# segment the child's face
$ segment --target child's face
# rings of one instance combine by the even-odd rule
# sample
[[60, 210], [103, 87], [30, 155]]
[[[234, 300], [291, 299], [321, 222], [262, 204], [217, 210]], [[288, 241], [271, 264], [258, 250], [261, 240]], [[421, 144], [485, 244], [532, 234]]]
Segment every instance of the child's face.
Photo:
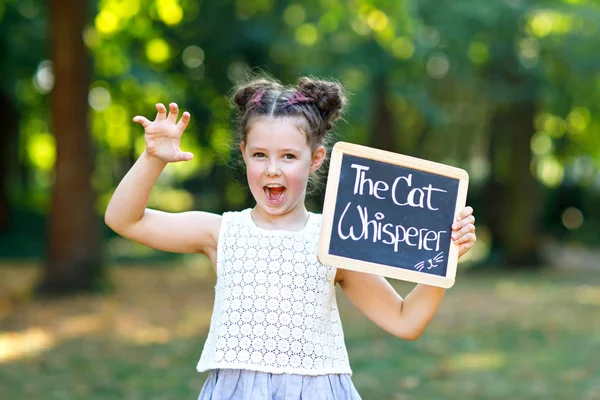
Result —
[[309, 147], [306, 134], [299, 129], [301, 120], [297, 118], [277, 118], [263, 117], [252, 122], [245, 143], [240, 144], [246, 166], [249, 186], [259, 208], [268, 214], [277, 215], [283, 215], [291, 212], [304, 210], [304, 199], [309, 175], [320, 167], [325, 157], [325, 149], [321, 146], [313, 153]]

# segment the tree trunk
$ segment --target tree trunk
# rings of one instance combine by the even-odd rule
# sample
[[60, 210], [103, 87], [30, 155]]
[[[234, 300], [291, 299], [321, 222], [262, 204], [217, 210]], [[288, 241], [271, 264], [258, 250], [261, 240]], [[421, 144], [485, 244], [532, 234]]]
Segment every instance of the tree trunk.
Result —
[[487, 188], [487, 218], [494, 243], [493, 248], [501, 251], [501, 262], [509, 267], [533, 267], [540, 264], [539, 243], [540, 193], [538, 183], [530, 172], [531, 158], [530, 142], [534, 131], [533, 121], [535, 112], [533, 101], [515, 102], [497, 109], [492, 121], [492, 139], [490, 143], [490, 159], [492, 166], [492, 175]]
[[94, 195], [90, 180], [93, 168], [93, 158], [87, 118], [88, 63], [82, 37], [86, 16], [86, 1], [50, 0], [52, 59], [54, 63], [55, 85], [52, 95], [52, 128], [56, 139], [57, 157], [55, 168], [55, 177], [47, 235], [47, 250], [44, 275], [38, 291], [43, 294], [61, 294], [99, 289], [104, 281], [99, 220], [94, 211]]

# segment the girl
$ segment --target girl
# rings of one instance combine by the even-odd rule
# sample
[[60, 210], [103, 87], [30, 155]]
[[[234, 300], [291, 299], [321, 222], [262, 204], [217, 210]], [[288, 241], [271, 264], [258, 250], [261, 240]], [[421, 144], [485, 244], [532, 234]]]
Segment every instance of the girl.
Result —
[[[383, 277], [325, 266], [317, 260], [321, 216], [307, 211], [305, 201], [308, 180], [321, 168], [326, 156], [323, 140], [347, 103], [339, 83], [301, 78], [295, 87], [285, 87], [269, 79], [259, 79], [238, 87], [233, 97], [239, 117], [238, 142], [246, 169], [249, 188], [256, 202], [252, 209], [218, 215], [206, 212], [166, 213], [146, 208], [151, 189], [167, 163], [190, 160], [194, 155], [180, 150], [180, 139], [190, 120], [186, 111], [178, 122], [178, 106], [172, 102], [168, 113], [163, 104], [157, 104], [158, 114], [153, 122], [139, 115], [133, 119], [145, 128], [146, 150], [119, 184], [106, 211], [105, 222], [122, 236], [163, 251], [206, 254], [215, 268], [217, 276], [214, 308], [209, 333], [197, 367], [198, 371], [211, 370], [198, 399], [361, 399], [350, 379], [351, 374], [335, 297], [335, 284], [339, 285], [354, 305], [376, 324], [397, 337], [410, 340], [418, 338], [434, 316], [444, 294], [444, 289], [420, 284], [403, 300]], [[466, 207], [452, 226], [454, 241], [460, 245], [460, 257], [472, 247], [476, 239], [472, 208]]]

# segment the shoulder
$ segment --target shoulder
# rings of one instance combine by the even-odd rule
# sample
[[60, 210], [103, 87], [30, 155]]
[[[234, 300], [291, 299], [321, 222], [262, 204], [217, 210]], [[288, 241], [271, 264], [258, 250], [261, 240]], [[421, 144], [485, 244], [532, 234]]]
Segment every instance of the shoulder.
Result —
[[228, 211], [223, 213], [222, 216], [223, 221], [241, 221], [247, 219], [250, 215], [251, 210], [252, 209], [248, 208], [246, 209], [234, 211]]
[[247, 209], [236, 211], [230, 211], [223, 213], [221, 217], [220, 228], [220, 232], [224, 232], [231, 226], [248, 226], [251, 219], [250, 213], [252, 209]]
[[322, 220], [322, 214], [320, 213], [309, 212], [310, 216], [309, 223], [310, 223], [320, 228]]

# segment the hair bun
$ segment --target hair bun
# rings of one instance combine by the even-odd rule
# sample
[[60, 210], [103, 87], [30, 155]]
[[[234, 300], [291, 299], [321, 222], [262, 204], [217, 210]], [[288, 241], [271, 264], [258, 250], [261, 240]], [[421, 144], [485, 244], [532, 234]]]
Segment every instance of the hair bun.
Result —
[[327, 124], [327, 129], [331, 128], [334, 122], [340, 115], [347, 103], [347, 100], [344, 94], [342, 86], [337, 82], [325, 81], [306, 77], [302, 77], [297, 81], [298, 91], [315, 100], [316, 104]]
[[261, 90], [266, 92], [274, 89], [281, 90], [281, 85], [275, 81], [264, 78], [260, 78], [252, 81], [246, 84], [243, 84], [237, 87], [235, 92], [232, 99], [242, 113], [247, 109], [249, 101]]

